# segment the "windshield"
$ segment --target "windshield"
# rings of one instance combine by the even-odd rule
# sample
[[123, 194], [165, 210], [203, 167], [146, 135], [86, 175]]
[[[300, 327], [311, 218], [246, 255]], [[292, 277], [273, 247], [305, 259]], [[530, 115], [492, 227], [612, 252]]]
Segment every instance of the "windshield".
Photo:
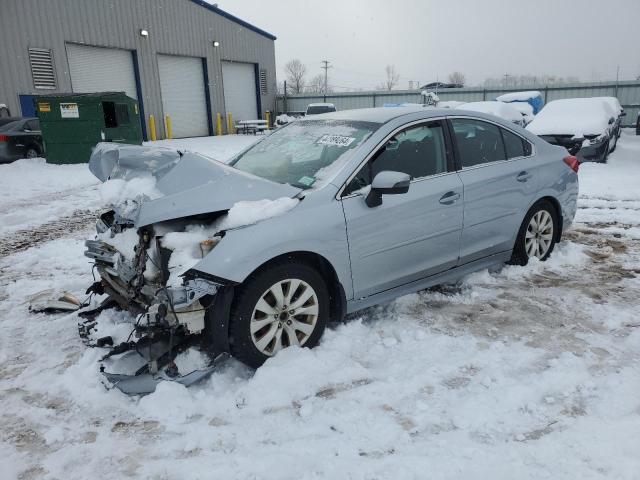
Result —
[[240, 155], [231, 163], [235, 168], [278, 183], [286, 183], [305, 189], [320, 185], [322, 179], [327, 177], [339, 169], [347, 160], [352, 152], [361, 144], [380, 126], [376, 123], [327, 120], [297, 121], [279, 129], [262, 141]]
[[320, 114], [324, 113], [335, 112], [336, 110], [334, 106], [323, 105], [319, 105], [317, 106], [309, 106], [307, 109], [306, 114], [309, 115]]

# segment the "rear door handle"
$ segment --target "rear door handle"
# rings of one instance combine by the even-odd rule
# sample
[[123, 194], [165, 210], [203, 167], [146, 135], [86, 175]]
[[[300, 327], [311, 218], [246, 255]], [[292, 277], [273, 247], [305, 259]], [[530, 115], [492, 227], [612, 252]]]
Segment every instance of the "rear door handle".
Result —
[[521, 171], [516, 178], [518, 182], [525, 182], [532, 177], [530, 173], [526, 171]]
[[449, 191], [442, 196], [439, 201], [442, 204], [449, 205], [454, 203], [458, 200], [460, 199], [460, 194], [452, 191]]

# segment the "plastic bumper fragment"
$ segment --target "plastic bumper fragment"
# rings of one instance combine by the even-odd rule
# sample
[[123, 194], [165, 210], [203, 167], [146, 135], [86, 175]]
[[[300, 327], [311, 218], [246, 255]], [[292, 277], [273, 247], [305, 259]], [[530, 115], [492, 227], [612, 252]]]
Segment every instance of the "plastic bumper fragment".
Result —
[[171, 381], [176, 382], [188, 387], [209, 377], [215, 371], [221, 368], [229, 356], [228, 354], [222, 353], [215, 358], [210, 366], [204, 369], [196, 370], [184, 375], [171, 378], [161, 374], [152, 375], [148, 373], [137, 375], [128, 375], [111, 373], [103, 371], [102, 373], [108, 383], [107, 388], [116, 388], [125, 394], [130, 395], [146, 395], [154, 392], [157, 386], [164, 381]]

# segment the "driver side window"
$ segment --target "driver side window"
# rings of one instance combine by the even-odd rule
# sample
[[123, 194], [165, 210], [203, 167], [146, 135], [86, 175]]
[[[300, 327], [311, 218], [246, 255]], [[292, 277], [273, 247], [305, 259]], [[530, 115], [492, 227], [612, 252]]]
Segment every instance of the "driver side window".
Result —
[[395, 171], [409, 174], [412, 180], [446, 172], [447, 168], [447, 160], [445, 140], [442, 122], [431, 122], [414, 126], [401, 131], [388, 140], [360, 170], [346, 188], [344, 194], [348, 195], [371, 184], [373, 178], [381, 171]]

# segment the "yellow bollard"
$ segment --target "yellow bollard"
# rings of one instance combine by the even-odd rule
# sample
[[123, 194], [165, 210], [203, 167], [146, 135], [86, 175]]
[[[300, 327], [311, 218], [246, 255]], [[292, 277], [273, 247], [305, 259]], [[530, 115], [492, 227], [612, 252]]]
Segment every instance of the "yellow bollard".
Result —
[[266, 111], [266, 118], [267, 126], [267, 130], [269, 130], [271, 125], [270, 116], [271, 118], [271, 113], [270, 111]]
[[157, 139], [156, 128], [155, 119], [154, 115], [149, 115], [149, 120], [150, 140], [152, 141], [156, 141]]
[[230, 134], [234, 134], [235, 132], [234, 126], [233, 123], [233, 118], [231, 113], [228, 113], [227, 118], [227, 133]]
[[171, 139], [173, 138], [172, 133], [172, 125], [171, 120], [169, 115], [165, 115], [165, 121], [166, 137], [167, 139]]
[[223, 134], [222, 129], [222, 117], [220, 113], [217, 113], [216, 118], [216, 135], [220, 136]]

